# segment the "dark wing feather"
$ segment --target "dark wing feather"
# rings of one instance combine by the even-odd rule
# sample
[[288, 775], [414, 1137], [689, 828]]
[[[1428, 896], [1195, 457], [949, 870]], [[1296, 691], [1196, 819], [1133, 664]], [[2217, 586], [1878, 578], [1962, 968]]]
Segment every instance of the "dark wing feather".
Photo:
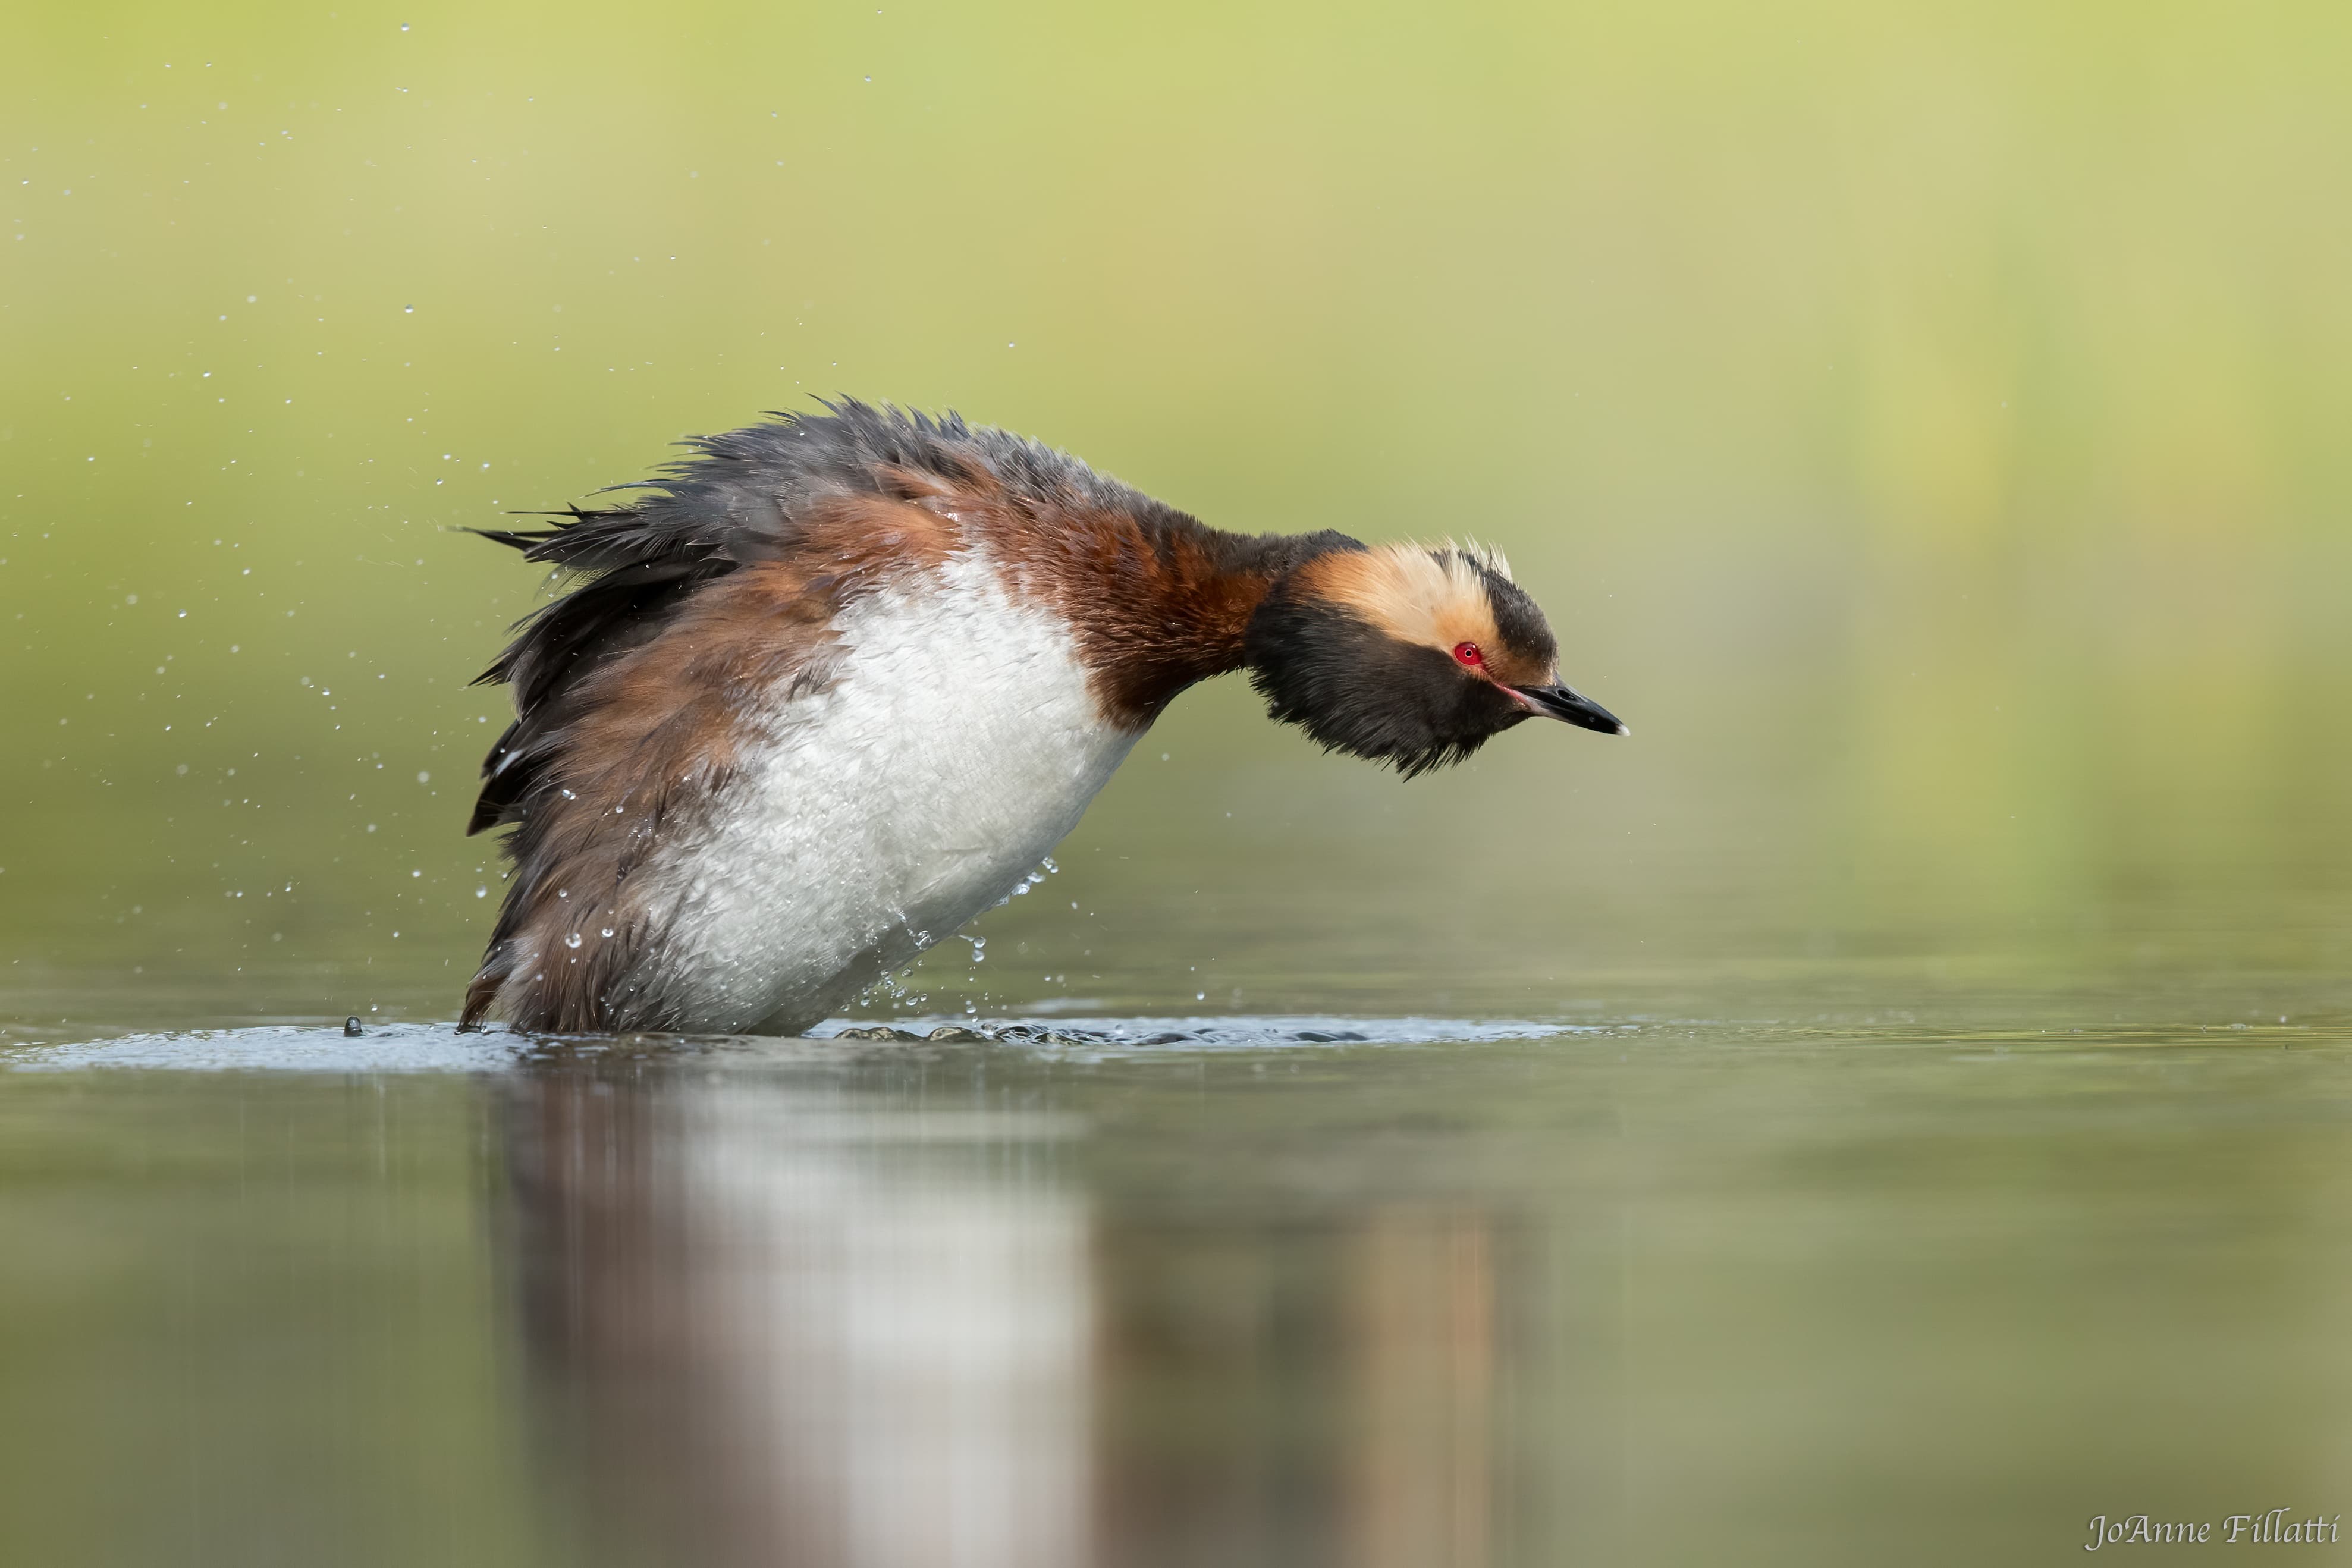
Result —
[[617, 656], [648, 641], [667, 623], [668, 611], [701, 580], [717, 573], [682, 563], [652, 563], [618, 569], [594, 578], [520, 622], [513, 643], [476, 682], [513, 686], [518, 715], [483, 762], [483, 786], [467, 831], [471, 834], [515, 819], [547, 763], [560, 751], [568, 717], [567, 694], [595, 662]]

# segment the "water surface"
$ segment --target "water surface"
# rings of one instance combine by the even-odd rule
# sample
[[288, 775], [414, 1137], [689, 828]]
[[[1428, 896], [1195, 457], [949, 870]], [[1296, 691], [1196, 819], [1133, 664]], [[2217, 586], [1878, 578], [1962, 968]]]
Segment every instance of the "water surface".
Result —
[[[2037, 1030], [1651, 1022], [1559, 1027], [1246, 1018], [1056, 1022], [1056, 1039], [534, 1041], [424, 1026], [265, 1029], [14, 1048], [0, 1090], [0, 1227], [7, 1238], [5, 1516], [26, 1560], [192, 1563], [1980, 1563], [2072, 1560], [2090, 1514], [2159, 1508], [2195, 1517], [2338, 1500], [2352, 1363], [2338, 1330], [2351, 1292], [2352, 1034], [2340, 1024]], [[1034, 1019], [987, 1019], [981, 1030], [1037, 1035]], [[1224, 1038], [1137, 1044], [1192, 1026]]]

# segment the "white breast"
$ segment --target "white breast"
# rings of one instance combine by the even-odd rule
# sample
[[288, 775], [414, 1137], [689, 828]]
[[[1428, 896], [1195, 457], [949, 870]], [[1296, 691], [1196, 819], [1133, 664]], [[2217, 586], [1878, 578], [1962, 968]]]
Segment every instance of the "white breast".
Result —
[[1073, 826], [1140, 734], [1108, 723], [1097, 712], [1066, 622], [1006, 595], [985, 559], [966, 552], [919, 590], [886, 591], [858, 601], [835, 623], [845, 651], [838, 678], [824, 691], [780, 699], [709, 820], [657, 853], [646, 876], [655, 936], [636, 979], [686, 1030], [794, 1032], [817, 1020], [1000, 900]]

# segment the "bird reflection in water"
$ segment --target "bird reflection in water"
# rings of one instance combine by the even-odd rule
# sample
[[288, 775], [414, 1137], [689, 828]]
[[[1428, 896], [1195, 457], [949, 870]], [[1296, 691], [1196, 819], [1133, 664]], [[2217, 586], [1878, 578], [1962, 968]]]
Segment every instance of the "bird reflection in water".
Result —
[[1265, 1561], [1477, 1565], [1491, 1562], [1496, 1362], [1495, 1237], [1476, 1214], [1376, 1206], [1331, 1223], [1170, 1223], [1165, 1209], [1124, 1214], [1118, 1191], [1088, 1193], [1070, 1122], [1049, 1113], [938, 1109], [833, 1083], [561, 1069], [519, 1075], [507, 1100], [508, 1254], [548, 1496], [577, 1561], [961, 1568]]
[[1084, 1205], [1032, 1156], [1051, 1153], [1050, 1130], [996, 1114], [890, 1116], [815, 1092], [773, 1094], [716, 1082], [647, 1092], [586, 1074], [546, 1073], [518, 1082], [508, 1119], [520, 1307], [547, 1447], [589, 1529], [588, 1553], [620, 1560], [1051, 1568], [1090, 1562], [1087, 1378], [1092, 1340]]

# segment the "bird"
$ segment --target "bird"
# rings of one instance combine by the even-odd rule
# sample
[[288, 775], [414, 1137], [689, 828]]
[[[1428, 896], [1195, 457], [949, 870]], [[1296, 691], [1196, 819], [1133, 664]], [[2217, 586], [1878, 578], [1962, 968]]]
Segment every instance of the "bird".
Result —
[[514, 625], [511, 639], [475, 683], [509, 685], [517, 713], [487, 756], [467, 834], [507, 825], [508, 886], [482, 960], [464, 996], [461, 1029], [498, 1017], [530, 1034], [801, 1034], [1003, 899], [1071, 830], [1130, 749], [1173, 699], [1195, 683], [1242, 669], [1275, 718], [1318, 743], [1415, 777], [1469, 758], [1489, 738], [1532, 717], [1627, 735], [1616, 716], [1559, 680], [1556, 637], [1498, 551], [1466, 542], [1366, 544], [1337, 530], [1249, 536], [1215, 529], [1036, 440], [945, 413], [840, 397], [681, 444], [687, 452], [612, 505], [538, 513], [546, 525], [470, 530], [556, 570], [563, 591]]

